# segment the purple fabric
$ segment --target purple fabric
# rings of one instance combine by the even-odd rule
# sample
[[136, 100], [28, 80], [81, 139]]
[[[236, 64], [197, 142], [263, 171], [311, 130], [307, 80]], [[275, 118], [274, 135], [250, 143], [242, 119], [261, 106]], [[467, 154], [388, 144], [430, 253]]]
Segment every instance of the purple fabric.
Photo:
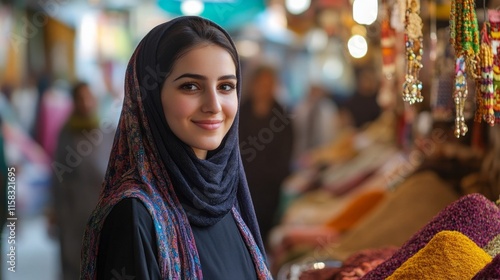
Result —
[[480, 247], [486, 246], [496, 235], [500, 233], [500, 210], [495, 204], [480, 194], [471, 194], [465, 196], [448, 206], [435, 217], [424, 227], [414, 235], [389, 259], [364, 276], [362, 280], [378, 280], [387, 278], [389, 276], [407, 260], [426, 245], [432, 238], [437, 233], [444, 230], [451, 230], [458, 231], [467, 236]]
[[497, 255], [494, 259], [473, 277], [472, 280], [483, 280], [500, 279], [500, 255]]

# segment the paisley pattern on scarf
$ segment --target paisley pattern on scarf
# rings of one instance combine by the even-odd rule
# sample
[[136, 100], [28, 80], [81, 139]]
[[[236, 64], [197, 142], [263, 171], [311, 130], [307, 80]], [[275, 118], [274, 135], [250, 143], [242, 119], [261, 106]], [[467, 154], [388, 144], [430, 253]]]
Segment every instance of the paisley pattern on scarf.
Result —
[[[136, 67], [137, 57], [143, 47], [141, 42], [132, 56], [126, 71], [125, 92], [124, 102], [120, 118], [100, 199], [96, 208], [90, 218], [84, 236], [82, 251], [81, 279], [96, 279], [98, 250], [99, 246], [100, 233], [107, 215], [116, 204], [125, 198], [137, 198], [143, 203], [153, 218], [156, 234], [156, 241], [158, 248], [158, 259], [162, 279], [202, 279], [202, 270], [194, 238], [187, 215], [178, 198], [162, 160], [156, 147], [145, 110], [144, 98], [149, 98], [141, 93]], [[248, 227], [253, 223], [244, 217], [254, 217], [253, 213], [247, 213], [249, 208], [253, 212], [253, 206], [244, 205], [245, 200], [235, 200], [235, 204], [231, 210], [240, 232], [251, 255], [254, 263], [258, 279], [273, 279], [267, 267], [261, 243], [260, 236], [254, 236], [257, 229]], [[239, 185], [237, 193], [248, 193], [247, 183]], [[122, 268], [116, 268], [118, 272]]]

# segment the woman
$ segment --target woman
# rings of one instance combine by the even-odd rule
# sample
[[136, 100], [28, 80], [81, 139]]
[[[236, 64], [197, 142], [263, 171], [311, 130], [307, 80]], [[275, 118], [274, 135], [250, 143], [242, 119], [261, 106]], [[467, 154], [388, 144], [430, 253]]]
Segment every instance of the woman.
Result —
[[271, 279], [265, 260], [265, 256], [239, 153], [237, 132], [240, 79], [239, 61], [233, 42], [225, 31], [210, 21], [197, 17], [180, 17], [156, 27], [148, 33], [135, 50], [127, 69], [125, 98], [100, 201], [88, 224], [83, 243], [81, 279]]
[[300, 166], [303, 159], [309, 153], [315, 149], [331, 143], [334, 139], [339, 130], [338, 110], [336, 105], [325, 88], [321, 84], [313, 82], [309, 86], [309, 90], [295, 109], [295, 114], [294, 123], [295, 127], [294, 163], [295, 166]]

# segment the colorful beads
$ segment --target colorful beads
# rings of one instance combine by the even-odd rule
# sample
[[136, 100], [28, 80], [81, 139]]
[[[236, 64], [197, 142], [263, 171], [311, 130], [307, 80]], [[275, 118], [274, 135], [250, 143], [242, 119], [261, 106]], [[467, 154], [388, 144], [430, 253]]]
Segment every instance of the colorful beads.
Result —
[[493, 68], [494, 58], [491, 45], [488, 34], [488, 25], [485, 23], [482, 30], [482, 41], [480, 49], [479, 60], [481, 75], [477, 80], [476, 101], [476, 108], [475, 121], [478, 122], [484, 121], [490, 125], [493, 126], [495, 122], [493, 107], [494, 99], [494, 85], [493, 81], [494, 75]]
[[468, 94], [467, 81], [467, 75], [465, 69], [466, 62], [465, 61], [465, 57], [462, 55], [456, 59], [456, 65], [455, 69], [456, 74], [455, 79], [455, 89], [453, 97], [456, 109], [455, 123], [455, 127], [454, 134], [457, 138], [466, 134], [468, 130], [465, 120], [464, 114], [465, 102]]
[[464, 114], [465, 104], [468, 92], [467, 88], [467, 75], [475, 79], [481, 79], [478, 69], [478, 64], [480, 48], [480, 43], [478, 25], [475, 10], [475, 4], [473, 0], [452, 0], [450, 18], [450, 42], [454, 45], [456, 60], [455, 77], [456, 85], [453, 97], [456, 109], [454, 135], [458, 138], [465, 135], [468, 129], [465, 123], [465, 119]]
[[423, 101], [423, 96], [421, 95], [422, 83], [419, 79], [419, 72], [422, 67], [423, 45], [423, 38], [422, 29], [423, 25], [422, 20], [419, 14], [420, 12], [420, 0], [407, 0], [407, 8], [405, 16], [405, 40], [407, 67], [404, 84], [403, 85], [403, 92], [402, 97], [405, 102], [409, 102], [411, 104]]

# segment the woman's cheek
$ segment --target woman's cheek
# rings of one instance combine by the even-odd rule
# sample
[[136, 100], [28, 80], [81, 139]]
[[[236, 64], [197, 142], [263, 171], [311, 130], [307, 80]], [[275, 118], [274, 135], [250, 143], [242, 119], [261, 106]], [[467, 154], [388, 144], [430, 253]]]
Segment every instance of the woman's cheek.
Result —
[[177, 119], [183, 119], [188, 118], [194, 114], [196, 110], [196, 102], [187, 98], [178, 98], [173, 102], [171, 104], [170, 109], [172, 113], [172, 117], [173, 116]]
[[227, 107], [225, 114], [226, 114], [226, 117], [228, 117], [232, 119], [234, 119], [238, 109], [238, 100], [236, 94], [231, 96], [230, 96], [227, 101], [226, 107]]

